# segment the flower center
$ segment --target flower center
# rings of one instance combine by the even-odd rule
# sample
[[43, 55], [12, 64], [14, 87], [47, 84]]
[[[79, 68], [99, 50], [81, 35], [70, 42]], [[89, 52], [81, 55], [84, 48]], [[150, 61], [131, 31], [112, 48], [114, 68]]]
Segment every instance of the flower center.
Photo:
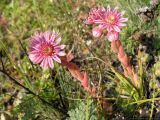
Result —
[[49, 55], [49, 56], [53, 55], [54, 51], [54, 47], [50, 45], [45, 45], [42, 49], [43, 54], [45, 55]]
[[107, 16], [105, 20], [109, 23], [111, 24], [115, 22], [115, 16], [111, 15]]

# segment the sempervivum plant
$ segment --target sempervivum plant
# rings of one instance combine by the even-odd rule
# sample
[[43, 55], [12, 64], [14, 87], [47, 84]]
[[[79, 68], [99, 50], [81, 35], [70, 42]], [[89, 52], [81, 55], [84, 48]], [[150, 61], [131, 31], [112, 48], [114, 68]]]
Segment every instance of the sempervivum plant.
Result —
[[126, 77], [131, 77], [132, 79], [132, 83], [136, 86], [138, 86], [138, 81], [137, 83], [138, 78], [134, 70], [130, 64], [129, 59], [127, 56], [119, 39], [119, 33], [121, 32], [122, 28], [126, 26], [126, 25], [124, 22], [128, 21], [128, 18], [123, 17], [124, 13], [125, 12], [121, 12], [116, 8], [114, 8], [114, 9], [108, 6], [107, 8], [102, 7], [96, 8], [91, 9], [91, 10], [85, 23], [88, 24], [93, 24], [97, 26], [92, 30], [92, 32], [94, 37], [100, 37], [103, 32], [105, 32], [107, 39], [111, 42], [111, 46], [112, 50], [116, 53], [119, 60], [122, 63], [124, 70], [125, 73], [124, 73]]

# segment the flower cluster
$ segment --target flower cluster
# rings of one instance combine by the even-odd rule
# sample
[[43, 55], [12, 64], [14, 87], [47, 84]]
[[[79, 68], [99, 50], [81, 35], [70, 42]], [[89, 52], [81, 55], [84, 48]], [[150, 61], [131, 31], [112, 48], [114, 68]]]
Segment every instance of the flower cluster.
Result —
[[41, 67], [46, 69], [47, 68], [53, 68], [54, 66], [53, 61], [55, 61], [59, 63], [61, 63], [61, 59], [58, 57], [63, 56], [65, 56], [65, 52], [63, 50], [65, 47], [65, 45], [59, 45], [59, 44], [61, 40], [61, 39], [58, 34], [59, 33], [53, 32], [40, 32], [42, 33], [38, 33], [33, 36], [31, 40], [30, 50], [29, 55], [30, 60], [35, 64], [39, 64], [39, 62]]
[[98, 8], [94, 8], [91, 10], [87, 19], [85, 22], [87, 24], [96, 24], [97, 26], [93, 28], [92, 33], [94, 37], [99, 37], [101, 36], [103, 31], [107, 30], [107, 35], [106, 35], [108, 40], [110, 41], [114, 41], [119, 39], [119, 32], [121, 32], [121, 29], [127, 25], [123, 23], [129, 20], [128, 19], [123, 17], [124, 13], [125, 12], [119, 12], [117, 8], [113, 9], [108, 6], [107, 8], [102, 7]]
[[107, 39], [111, 42], [111, 48], [117, 55], [119, 61], [121, 62], [124, 69], [125, 76], [127, 77], [131, 77], [133, 80], [133, 85], [134, 83], [137, 87], [138, 85], [138, 77], [130, 63], [129, 59], [123, 48], [123, 47], [120, 41], [119, 40], [119, 33], [120, 33], [122, 28], [126, 26], [126, 25], [124, 22], [128, 21], [128, 18], [123, 18], [124, 12], [119, 12], [117, 8], [115, 8], [113, 9], [108, 6], [107, 8], [102, 7], [98, 8], [95, 8], [91, 10], [88, 17], [86, 21], [86, 24], [93, 24], [97, 26], [92, 29], [92, 33], [94, 37], [99, 37], [101, 36], [103, 32], [107, 32], [106, 35]]

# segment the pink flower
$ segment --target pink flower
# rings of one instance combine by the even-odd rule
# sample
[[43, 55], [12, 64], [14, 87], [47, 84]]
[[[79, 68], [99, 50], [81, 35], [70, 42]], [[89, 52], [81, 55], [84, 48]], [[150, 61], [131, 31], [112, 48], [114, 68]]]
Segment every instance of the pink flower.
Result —
[[65, 47], [65, 45], [59, 45], [59, 44], [61, 40], [61, 38], [60, 38], [58, 33], [54, 32], [42, 32], [35, 34], [31, 39], [30, 49], [29, 56], [30, 60], [35, 64], [40, 64], [41, 67], [46, 69], [47, 68], [53, 68], [54, 66], [53, 61], [55, 61], [59, 63], [61, 63], [60, 55], [61, 56], [65, 56], [65, 52], [63, 50]]
[[84, 22], [87, 24], [93, 24], [97, 21], [101, 19], [101, 14], [102, 16], [105, 12], [105, 8], [92, 8], [90, 12], [89, 11], [89, 15], [86, 21]]
[[93, 27], [92, 33], [94, 37], [100, 37], [102, 33], [102, 29], [99, 27], [95, 27], [94, 29]]
[[109, 31], [113, 31], [120, 32], [123, 27], [127, 25], [123, 23], [129, 20], [127, 19], [129, 18], [125, 18], [123, 17], [124, 13], [125, 12], [120, 12], [116, 9], [118, 8], [113, 9], [109, 7], [105, 8], [104, 7], [100, 7], [100, 8], [95, 9], [97, 8], [95, 8], [91, 10], [88, 17], [86, 21], [86, 24], [98, 24], [98, 25], [102, 27], [100, 28], [107, 29]]
[[107, 38], [110, 42], [115, 41], [119, 39], [119, 33], [115, 31], [109, 31], [107, 34], [106, 38], [107, 36]]

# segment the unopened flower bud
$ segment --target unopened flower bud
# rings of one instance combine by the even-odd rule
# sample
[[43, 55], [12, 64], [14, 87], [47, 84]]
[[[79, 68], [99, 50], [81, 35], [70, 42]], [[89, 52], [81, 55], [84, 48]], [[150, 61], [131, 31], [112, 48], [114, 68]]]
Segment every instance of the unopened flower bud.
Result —
[[94, 27], [96, 28], [93, 28], [92, 32], [93, 36], [97, 38], [98, 37], [100, 37], [102, 33], [102, 29], [98, 27]]
[[115, 41], [119, 39], [119, 33], [115, 31], [109, 31], [107, 34], [106, 38], [107, 36], [107, 38], [110, 42]]

